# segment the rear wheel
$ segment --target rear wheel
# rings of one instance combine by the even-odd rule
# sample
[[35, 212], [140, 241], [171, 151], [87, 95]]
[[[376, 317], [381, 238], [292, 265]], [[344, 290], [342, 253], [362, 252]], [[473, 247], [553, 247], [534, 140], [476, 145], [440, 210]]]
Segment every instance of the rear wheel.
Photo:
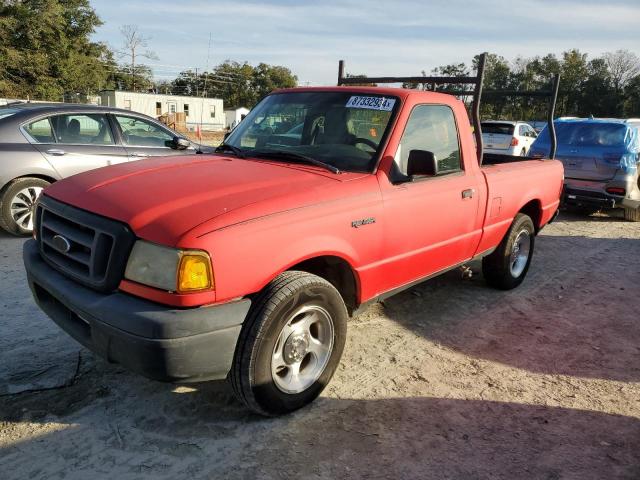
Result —
[[313, 401], [325, 387], [333, 375], [342, 355], [346, 334], [347, 310], [339, 292], [326, 280], [308, 273], [290, 271], [279, 275], [256, 297], [242, 330], [238, 343], [230, 376], [231, 384], [238, 399], [254, 412], [264, 415], [280, 415], [296, 410]]
[[640, 222], [640, 208], [629, 208], [625, 207], [624, 210], [624, 219], [628, 221], [636, 222]]
[[43, 189], [47, 187], [50, 183], [42, 179], [30, 177], [16, 179], [4, 189], [0, 202], [0, 226], [7, 232], [17, 236], [22, 236], [31, 235], [33, 228], [33, 217], [32, 212], [34, 204]]
[[519, 213], [515, 218], [509, 230], [500, 244], [494, 252], [483, 259], [482, 266], [483, 274], [488, 284], [496, 288], [507, 290], [515, 288], [522, 283], [528, 271], [534, 250], [535, 238], [535, 229], [531, 218], [525, 214]]

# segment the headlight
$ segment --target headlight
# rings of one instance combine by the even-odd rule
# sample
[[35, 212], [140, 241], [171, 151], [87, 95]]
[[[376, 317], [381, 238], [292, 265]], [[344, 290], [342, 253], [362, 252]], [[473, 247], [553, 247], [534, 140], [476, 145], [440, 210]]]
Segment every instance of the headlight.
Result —
[[206, 252], [197, 250], [181, 250], [163, 246], [140, 240], [135, 243], [130, 255], [125, 272], [126, 279], [146, 285], [168, 291], [176, 291], [181, 293], [206, 290], [214, 287], [210, 258]]

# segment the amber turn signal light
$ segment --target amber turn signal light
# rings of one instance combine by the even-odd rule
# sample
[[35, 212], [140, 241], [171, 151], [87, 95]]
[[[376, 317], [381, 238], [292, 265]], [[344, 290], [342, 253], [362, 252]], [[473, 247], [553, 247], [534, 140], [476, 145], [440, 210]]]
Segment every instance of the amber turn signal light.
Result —
[[178, 270], [177, 287], [178, 293], [187, 293], [197, 291], [212, 289], [214, 285], [213, 277], [210, 258], [206, 253], [202, 252], [187, 251], [181, 257]]

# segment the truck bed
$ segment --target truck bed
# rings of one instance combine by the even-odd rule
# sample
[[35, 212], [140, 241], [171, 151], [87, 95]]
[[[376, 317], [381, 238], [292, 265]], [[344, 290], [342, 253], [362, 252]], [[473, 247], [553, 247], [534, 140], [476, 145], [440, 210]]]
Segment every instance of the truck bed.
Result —
[[510, 163], [523, 161], [534, 160], [539, 159], [539, 158], [508, 155], [489, 153], [484, 153], [482, 165], [490, 165]]

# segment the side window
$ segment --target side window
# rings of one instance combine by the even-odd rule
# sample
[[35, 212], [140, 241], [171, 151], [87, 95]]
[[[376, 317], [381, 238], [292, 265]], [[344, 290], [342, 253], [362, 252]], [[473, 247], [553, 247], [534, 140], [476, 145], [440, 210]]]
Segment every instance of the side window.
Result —
[[45, 118], [46, 119], [41, 119], [31, 123], [25, 126], [24, 129], [31, 138], [38, 143], [56, 143], [52, 128], [49, 119]]
[[57, 142], [63, 144], [94, 145], [114, 145], [114, 141], [108, 120], [106, 114], [68, 114], [64, 115], [57, 115], [50, 117]]
[[526, 125], [520, 125], [519, 128], [519, 136], [527, 136], [528, 134], [528, 129]]
[[173, 141], [173, 135], [157, 125], [148, 121], [139, 118], [117, 115], [115, 118], [121, 129], [123, 138], [123, 144], [130, 146], [155, 147], [168, 147], [167, 142]]
[[433, 152], [438, 163], [438, 172], [443, 173], [461, 170], [460, 153], [457, 128], [453, 112], [450, 107], [441, 105], [420, 105], [413, 108], [396, 153], [395, 160], [399, 169], [403, 174], [407, 175], [407, 161], [411, 150], [423, 150]]

